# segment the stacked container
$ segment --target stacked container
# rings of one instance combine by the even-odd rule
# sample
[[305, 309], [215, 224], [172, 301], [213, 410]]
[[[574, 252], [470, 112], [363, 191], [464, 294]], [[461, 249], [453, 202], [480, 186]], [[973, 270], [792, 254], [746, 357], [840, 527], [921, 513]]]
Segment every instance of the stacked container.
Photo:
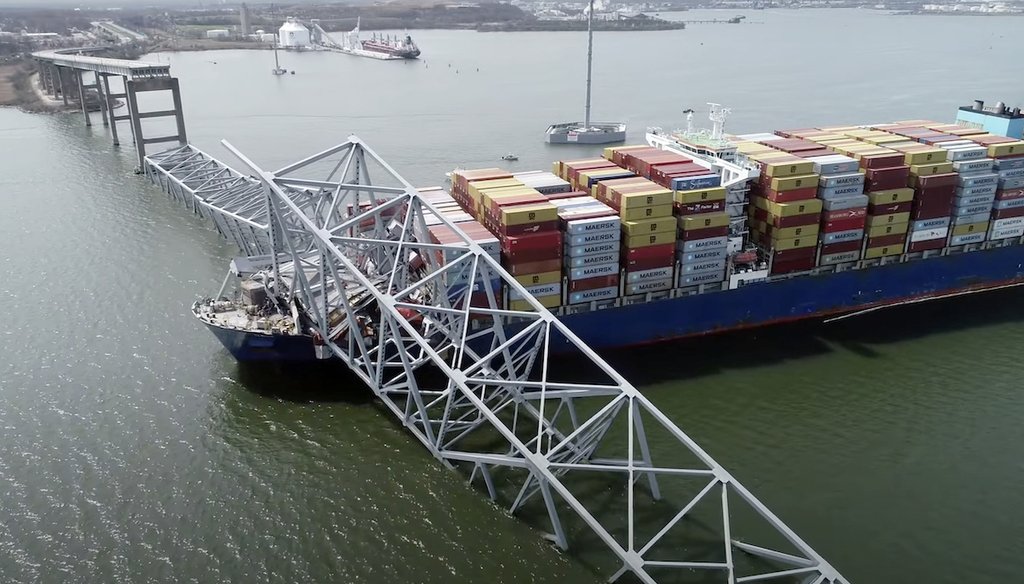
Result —
[[[749, 209], [753, 221], [751, 225], [752, 239], [767, 251], [772, 275], [809, 270], [815, 266], [819, 226], [823, 204], [817, 197], [819, 175], [813, 172], [814, 163], [790, 154], [782, 153], [778, 156], [762, 155], [760, 164], [762, 169], [760, 180], [751, 195], [752, 204]], [[804, 151], [814, 151], [806, 146], [798, 145], [804, 147]], [[787, 141], [785, 145], [797, 145]]]
[[[976, 217], [964, 216], [959, 220], [954, 216], [952, 207], [960, 175], [953, 172], [953, 164], [947, 160], [949, 151], [920, 143], [894, 144], [893, 148], [903, 153], [905, 164], [911, 167], [907, 185], [915, 190], [905, 251], [909, 253], [940, 249], [946, 245], [951, 224], [973, 221]], [[907, 128], [899, 131], [915, 136], [927, 136], [931, 131], [924, 128]]]
[[942, 144], [958, 177], [953, 206], [949, 245], [956, 246], [982, 242], [985, 238], [998, 186], [998, 175], [993, 172], [994, 164], [993, 160], [987, 157], [987, 149], [972, 142], [960, 140]]
[[620, 227], [621, 221], [612, 208], [586, 195], [569, 198], [558, 198], [551, 202], [557, 206], [564, 239], [564, 251], [563, 272], [568, 290], [568, 304], [577, 304], [610, 299], [618, 296], [620, 275], [619, 271]]
[[1014, 153], [1014, 148], [1005, 147], [989, 147], [988, 153], [1002, 155], [993, 159], [993, 169], [998, 175], [998, 184], [992, 214], [992, 227], [989, 237], [993, 240], [1024, 236], [1024, 155]]
[[823, 207], [818, 238], [821, 244], [818, 254], [818, 265], [833, 265], [860, 260], [869, 198], [863, 194], [865, 186], [865, 175], [859, 171], [858, 160], [838, 153], [807, 158], [813, 165], [814, 172], [820, 175], [817, 196], [822, 201]]
[[600, 194], [601, 200], [617, 212], [621, 220], [621, 236], [620, 263], [625, 279], [623, 291], [625, 295], [643, 294], [671, 289], [676, 235], [675, 219], [672, 215], [672, 192], [648, 180], [642, 179], [627, 183], [607, 186]]

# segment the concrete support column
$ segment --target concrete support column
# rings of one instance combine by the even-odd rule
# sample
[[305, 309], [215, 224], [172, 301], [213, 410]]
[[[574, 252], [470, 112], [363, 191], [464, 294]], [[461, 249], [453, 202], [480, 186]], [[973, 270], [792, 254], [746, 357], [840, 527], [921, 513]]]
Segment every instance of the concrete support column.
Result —
[[100, 74], [94, 71], [94, 85], [97, 90], [99, 100], [102, 122], [104, 127], [109, 126], [108, 115], [108, 110], [107, 112], [108, 105], [105, 91], [104, 90]]
[[137, 124], [141, 130], [141, 121], [138, 117], [137, 103], [137, 99], [134, 92], [134, 88], [129, 89], [129, 82], [126, 76], [121, 77], [124, 88], [124, 94], [130, 128], [132, 132], [132, 138], [133, 144], [139, 145], [139, 137], [136, 128]]
[[87, 106], [86, 94], [83, 85], [82, 78], [83, 72], [80, 70], [75, 70], [74, 72], [77, 84], [78, 92], [80, 103], [85, 120], [86, 127], [91, 127], [92, 125], [91, 118]]
[[134, 81], [125, 80], [125, 85], [131, 126], [139, 164], [139, 169], [144, 168], [145, 148], [145, 143], [142, 137], [141, 117], [139, 115], [136, 89]]
[[116, 117], [114, 111], [114, 99], [111, 95], [108, 75], [102, 75], [102, 81], [104, 97], [106, 103], [106, 107], [110, 118], [110, 125], [114, 146], [119, 146], [119, 139], [117, 129]]
[[65, 90], [64, 77], [62, 69], [63, 68], [57, 67], [57, 76], [59, 85], [59, 89], [61, 97], [65, 106], [69, 105], [67, 94]]
[[170, 78], [171, 90], [179, 143], [182, 147], [188, 144], [180, 91], [178, 78]]

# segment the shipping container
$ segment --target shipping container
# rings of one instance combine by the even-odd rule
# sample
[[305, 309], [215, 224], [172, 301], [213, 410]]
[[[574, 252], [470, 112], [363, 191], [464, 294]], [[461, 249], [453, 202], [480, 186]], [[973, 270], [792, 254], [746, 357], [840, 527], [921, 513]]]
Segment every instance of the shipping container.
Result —
[[951, 222], [953, 226], [959, 225], [983, 222], [990, 218], [990, 212], [981, 212], [981, 213], [969, 215], [959, 215], [951, 217]]
[[825, 211], [832, 212], [855, 209], [863, 209], [867, 207], [869, 200], [868, 196], [863, 194], [856, 194], [839, 197], [834, 197], [823, 201], [823, 207]]
[[671, 277], [658, 281], [650, 281], [634, 283], [627, 283], [625, 287], [625, 295], [647, 294], [669, 290], [673, 287], [673, 281]]
[[725, 201], [716, 201], [712, 202], [708, 202], [688, 204], [675, 204], [673, 207], [676, 215], [696, 215], [710, 213], [719, 213], [726, 210], [726, 205]]
[[568, 289], [570, 293], [610, 287], [619, 285], [620, 276], [617, 273], [612, 275], [589, 278], [568, 281]]
[[891, 213], [893, 214], [881, 215], [871, 215], [866, 217], [865, 225], [868, 227], [875, 227], [880, 225], [904, 223], [908, 222], [910, 219], [910, 213]]
[[907, 234], [905, 233], [894, 233], [896, 234], [885, 235], [874, 237], [869, 237], [865, 239], [865, 248], [880, 247], [887, 247], [898, 246], [902, 249], [906, 242]]
[[[722, 236], [720, 237], [710, 237], [698, 239], [684, 240], [679, 242], [682, 247], [682, 252], [690, 252], [721, 247], [728, 245], [728, 237]], [[686, 233], [695, 233], [691, 231]]]
[[989, 222], [985, 221], [981, 222], [957, 225], [952, 227], [952, 235], [955, 236], [966, 235], [979, 232], [983, 233], [988, 231]]
[[668, 217], [656, 218], [633, 221], [623, 221], [622, 228], [625, 237], [630, 237], [648, 234], [666, 232], [670, 232], [674, 233], [677, 225], [677, 218], [670, 216]]
[[978, 232], [969, 234], [953, 236], [950, 241], [950, 246], [955, 246], [979, 243], [984, 241], [986, 237], [986, 232]]
[[635, 248], [659, 245], [674, 242], [676, 238], [676, 232], [673, 230], [666, 232], [650, 233], [628, 237], [622, 240], [623, 246], [631, 249]]
[[886, 235], [907, 233], [909, 224], [905, 222], [903, 223], [888, 223], [871, 226], [866, 229], [866, 236], [872, 238]]
[[619, 288], [617, 284], [616, 286], [576, 292], [571, 292], [568, 298], [571, 305], [611, 299], [617, 298], [619, 292]]
[[691, 204], [707, 202], [726, 201], [726, 192], [725, 187], [718, 187], [714, 188], [675, 191], [674, 196], [674, 202], [680, 204]]
[[[529, 295], [537, 298], [556, 295], [560, 298], [562, 288], [561, 281], [553, 283], [528, 286], [523, 286]], [[525, 296], [510, 288], [509, 295], [510, 300], [521, 300]]]
[[902, 255], [904, 247], [901, 243], [900, 245], [896, 245], [872, 247], [867, 248], [864, 253], [864, 259], [873, 259], [895, 255]]
[[572, 268], [584, 267], [608, 263], [617, 263], [619, 259], [618, 249], [612, 251], [601, 253], [577, 256], [565, 255], [564, 262], [565, 267]]
[[861, 238], [841, 242], [831, 243], [825, 243], [821, 245], [821, 255], [828, 255], [844, 253], [852, 251], [860, 251], [863, 239]]
[[591, 278], [603, 277], [619, 273], [619, 265], [617, 261], [612, 263], [600, 264], [575, 268], [571, 268], [566, 275], [572, 280], [579, 280]]
[[853, 262], [860, 259], [861, 253], [859, 249], [829, 254], [822, 253], [819, 260], [818, 264], [822, 266]]
[[911, 253], [935, 250], [941, 249], [946, 246], [946, 237], [935, 239], [931, 239], [914, 242], [910, 242], [907, 247], [907, 252]]

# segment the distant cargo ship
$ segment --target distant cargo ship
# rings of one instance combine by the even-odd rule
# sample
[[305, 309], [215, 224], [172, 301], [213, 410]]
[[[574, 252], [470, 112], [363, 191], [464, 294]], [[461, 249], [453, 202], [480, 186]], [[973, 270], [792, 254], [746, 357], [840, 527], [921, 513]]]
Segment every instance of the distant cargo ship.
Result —
[[317, 20], [312, 21], [314, 35], [312, 40], [314, 44], [325, 48], [359, 56], [385, 60], [417, 59], [421, 54], [420, 50], [409, 35], [402, 37], [397, 36], [373, 34], [370, 40], [360, 41], [360, 18], [351, 32], [343, 34], [342, 42], [337, 42], [325, 31], [320, 26]]
[[[795, 320], [846, 314], [1024, 284], [1024, 113], [1000, 104], [991, 109], [978, 102], [959, 109], [956, 125], [919, 120], [857, 126], [810, 128], [733, 136], [723, 133], [727, 109], [711, 104], [712, 131], [695, 131], [690, 116], [685, 131], [648, 130], [646, 145], [606, 148], [602, 158], [557, 162], [553, 172], [511, 173], [498, 169], [453, 172], [450, 193], [438, 188], [422, 190], [424, 198], [496, 258], [586, 343], [599, 350]], [[267, 273], [256, 267], [234, 270], [250, 290], [240, 298], [200, 301], [192, 309], [238, 360], [305, 360], [317, 357], [313, 341], [291, 314], [255, 306]], [[526, 309], [525, 303], [498, 289], [509, 309]], [[442, 226], [428, 230], [434, 244], [448, 238]], [[465, 291], [465, 283], [450, 281], [447, 286], [452, 294]]]

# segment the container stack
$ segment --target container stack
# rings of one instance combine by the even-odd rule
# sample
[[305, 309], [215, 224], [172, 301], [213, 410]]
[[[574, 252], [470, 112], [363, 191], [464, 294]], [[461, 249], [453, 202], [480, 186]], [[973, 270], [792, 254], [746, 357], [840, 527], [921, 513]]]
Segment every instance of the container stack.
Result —
[[[952, 163], [948, 161], [948, 151], [918, 142], [892, 144], [892, 148], [902, 153], [904, 157], [904, 163], [910, 167], [907, 185], [915, 190], [904, 252], [911, 253], [940, 249], [946, 245], [950, 226], [955, 220], [952, 207], [957, 188], [958, 174], [954, 173]], [[911, 138], [924, 137], [931, 131], [924, 128], [906, 128], [897, 130]]]
[[[755, 156], [761, 167], [760, 181], [752, 188], [750, 208], [752, 240], [766, 250], [773, 275], [810, 270], [815, 266], [823, 200], [817, 198], [820, 176], [814, 172], [814, 163], [791, 154], [779, 153], [779, 155], [764, 154]], [[814, 151], [805, 147], [804, 151]]]
[[809, 157], [807, 161], [813, 164], [813, 171], [820, 176], [816, 197], [821, 199], [823, 207], [818, 238], [821, 246], [818, 252], [817, 265], [824, 266], [852, 262], [861, 258], [869, 199], [864, 193], [866, 175], [860, 172], [858, 160], [840, 153]]
[[599, 200], [613, 209], [620, 217], [621, 241], [619, 264], [623, 271], [625, 295], [643, 294], [671, 289], [676, 235], [675, 219], [672, 214], [672, 191], [645, 179], [631, 182], [609, 185], [601, 191]]
[[1007, 143], [988, 147], [987, 154], [993, 156], [993, 170], [999, 176], [992, 214], [992, 227], [989, 237], [993, 240], [1024, 236], [1024, 147], [1018, 149]]
[[564, 251], [563, 272], [567, 286], [568, 305], [613, 299], [618, 296], [620, 275], [619, 266], [620, 233], [621, 221], [614, 209], [586, 195], [576, 197], [558, 198], [551, 201], [556, 205], [564, 239]]

